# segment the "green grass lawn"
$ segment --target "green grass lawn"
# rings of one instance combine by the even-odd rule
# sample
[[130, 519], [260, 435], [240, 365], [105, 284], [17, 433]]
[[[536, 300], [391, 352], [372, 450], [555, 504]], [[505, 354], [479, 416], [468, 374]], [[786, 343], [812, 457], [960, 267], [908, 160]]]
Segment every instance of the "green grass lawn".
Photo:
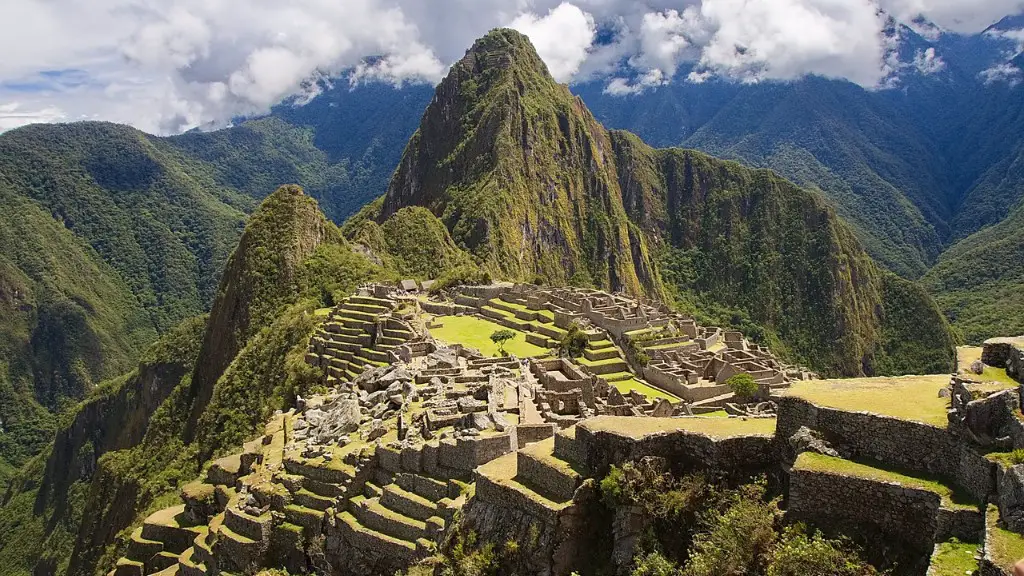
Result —
[[733, 418], [713, 418], [691, 417], [669, 418], [648, 418], [605, 416], [600, 416], [586, 421], [578, 425], [593, 431], [604, 431], [615, 432], [635, 438], [641, 438], [648, 435], [679, 430], [685, 430], [706, 435], [713, 438], [723, 438], [746, 435], [772, 436], [775, 432], [776, 418], [749, 419]]
[[633, 378], [633, 379], [611, 383], [614, 387], [624, 394], [628, 394], [630, 390], [635, 390], [639, 393], [651, 399], [656, 399], [663, 398], [673, 402], [679, 402], [680, 398], [650, 385]]
[[1024, 557], [1024, 536], [997, 526], [999, 515], [998, 508], [994, 505], [989, 505], [987, 512], [986, 524], [988, 552], [996, 564], [1008, 572], [1012, 572], [1013, 564]]
[[977, 544], [965, 543], [954, 540], [938, 544], [928, 574], [932, 576], [962, 576], [973, 573], [978, 567], [978, 563], [974, 556], [977, 552], [979, 547]]
[[900, 484], [907, 487], [930, 491], [939, 495], [948, 506], [977, 508], [977, 504], [968, 496], [959, 492], [943, 481], [924, 475], [904, 473], [893, 470], [811, 452], [803, 452], [797, 459], [794, 465], [795, 470], [814, 471]]
[[948, 399], [939, 397], [939, 390], [947, 386], [949, 382], [949, 375], [919, 376], [823, 380], [794, 382], [791, 388], [783, 392], [784, 395], [803, 398], [817, 405], [851, 411], [864, 411], [927, 424], [943, 428], [948, 424], [947, 413]]
[[[442, 316], [434, 319], [444, 327], [430, 329], [431, 335], [438, 340], [451, 344], [458, 344], [477, 349], [482, 353], [488, 356], [499, 356], [498, 346], [492, 342], [489, 337], [494, 331], [508, 329], [498, 324], [472, 316]], [[551, 350], [531, 344], [525, 340], [525, 333], [517, 330], [511, 330], [517, 334], [515, 338], [505, 343], [504, 348], [506, 352], [521, 357], [533, 357], [547, 355]]]
[[969, 370], [972, 363], [981, 359], [982, 351], [982, 347], [972, 346], [961, 346], [957, 348], [958, 368], [960, 374], [966, 378], [984, 382], [990, 382], [1000, 385], [1005, 385], [1009, 388], [1017, 386], [1019, 384], [1007, 374], [1005, 368], [998, 368], [986, 365], [980, 375], [974, 373]]

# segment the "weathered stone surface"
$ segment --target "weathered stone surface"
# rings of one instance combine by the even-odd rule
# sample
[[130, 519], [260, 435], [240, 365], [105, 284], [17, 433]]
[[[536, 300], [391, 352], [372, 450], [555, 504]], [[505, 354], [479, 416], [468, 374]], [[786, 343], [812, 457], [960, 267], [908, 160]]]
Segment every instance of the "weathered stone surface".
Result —
[[821, 436], [805, 426], [803, 426], [789, 438], [789, 444], [795, 453], [799, 454], [803, 452], [810, 451], [830, 456], [839, 457], [839, 453], [830, 446]]

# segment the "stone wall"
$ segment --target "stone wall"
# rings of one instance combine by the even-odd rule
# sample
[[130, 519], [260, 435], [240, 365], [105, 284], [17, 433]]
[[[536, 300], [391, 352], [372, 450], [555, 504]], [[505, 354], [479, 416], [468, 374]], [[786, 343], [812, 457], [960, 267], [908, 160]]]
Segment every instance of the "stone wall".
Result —
[[582, 465], [590, 477], [601, 478], [606, 475], [612, 464], [616, 465], [650, 456], [664, 457], [677, 473], [700, 470], [708, 470], [728, 476], [744, 476], [768, 471], [778, 466], [780, 455], [773, 438], [765, 436], [744, 436], [722, 439], [714, 439], [697, 433], [681, 430], [634, 438], [614, 432], [589, 430], [585, 423], [577, 427], [576, 438], [577, 449]]
[[1015, 346], [1011, 349], [1007, 360], [1006, 369], [1008, 375], [1024, 385], [1024, 347]]
[[787, 515], [793, 519], [810, 523], [828, 533], [840, 533], [853, 536], [864, 544], [869, 555], [880, 555], [872, 561], [885, 565], [895, 560], [891, 554], [898, 553], [903, 574], [924, 574], [927, 569], [938, 527], [938, 517], [941, 501], [936, 493], [886, 483], [841, 475], [794, 469], [790, 474]]
[[849, 412], [816, 406], [805, 400], [794, 397], [777, 398], [778, 412], [777, 436], [781, 439], [788, 439], [802, 426], [821, 432], [846, 458], [871, 460], [914, 472], [938, 475], [956, 483], [981, 502], [994, 490], [994, 467], [948, 430], [929, 425], [868, 413]]

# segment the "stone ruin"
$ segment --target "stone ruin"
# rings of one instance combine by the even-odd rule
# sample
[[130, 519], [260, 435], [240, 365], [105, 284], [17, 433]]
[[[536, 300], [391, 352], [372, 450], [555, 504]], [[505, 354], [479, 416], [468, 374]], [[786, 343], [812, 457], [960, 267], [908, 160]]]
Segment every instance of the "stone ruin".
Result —
[[[750, 360], [780, 372], [786, 367], [772, 361], [770, 353], [718, 329], [707, 329], [660, 306], [595, 291], [500, 284], [449, 291], [454, 300], [436, 300], [415, 293], [411, 284], [365, 286], [330, 311], [310, 341], [305, 361], [322, 370], [327, 393], [298, 399], [293, 410], [273, 416], [262, 437], [246, 444], [241, 454], [215, 461], [202, 479], [182, 488], [182, 504], [151, 515], [130, 538], [126, 555], [119, 560], [111, 576], [238, 574], [268, 565], [294, 573], [390, 574], [431, 553], [450, 535], [461, 513], [467, 526], [496, 538], [530, 541], [547, 552], [534, 558], [533, 573], [560, 573], [570, 550], [560, 548], [563, 560], [552, 560], [557, 541], [576, 531], [581, 519], [576, 496], [601, 446], [575, 436], [591, 422], [644, 419], [671, 424], [678, 417], [722, 409], [744, 421], [757, 421], [774, 413], [771, 403], [741, 405], [724, 395], [711, 403], [651, 399], [625, 384], [644, 377], [622, 350], [634, 336], [655, 330], [659, 337], [642, 340], [661, 363], [690, 348], [712, 354], [706, 364], [733, 365]], [[581, 358], [489, 358], [472, 349], [433, 340], [425, 313], [439, 316], [473, 314], [526, 333], [527, 341], [552, 349], [572, 325], [582, 326], [589, 342]], [[728, 451], [742, 467], [766, 457], [765, 438], [759, 437], [748, 448]], [[705, 459], [717, 453], [716, 440], [686, 438]], [[309, 554], [314, 541], [318, 555]]]

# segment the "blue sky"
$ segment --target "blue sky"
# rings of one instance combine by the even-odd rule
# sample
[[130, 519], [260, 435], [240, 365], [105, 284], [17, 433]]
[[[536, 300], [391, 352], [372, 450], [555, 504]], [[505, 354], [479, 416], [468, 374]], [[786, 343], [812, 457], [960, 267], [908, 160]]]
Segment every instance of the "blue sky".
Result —
[[[908, 22], [920, 15], [951, 31], [977, 33], [1004, 15], [1024, 12], [1023, 0], [571, 0], [246, 0], [3, 0], [0, 11], [0, 131], [31, 122], [99, 119], [127, 123], [153, 133], [173, 133], [196, 127], [220, 127], [233, 118], [264, 113], [274, 104], [299, 92], [309, 78], [353, 69], [356, 81], [437, 82], [474, 39], [496, 26], [512, 26], [528, 34], [556, 78], [563, 82], [600, 79], [615, 93], [629, 94], [673, 81], [699, 81], [712, 75], [744, 81], [790, 80], [809, 73], [844, 78], [869, 88], [880, 86], [902, 63], [893, 62], [891, 40], [882, 34], [886, 13]], [[677, 79], [676, 71], [683, 68], [697, 70], [690, 78]], [[1024, 42], [1023, 34], [1002, 38], [1010, 44]]]

